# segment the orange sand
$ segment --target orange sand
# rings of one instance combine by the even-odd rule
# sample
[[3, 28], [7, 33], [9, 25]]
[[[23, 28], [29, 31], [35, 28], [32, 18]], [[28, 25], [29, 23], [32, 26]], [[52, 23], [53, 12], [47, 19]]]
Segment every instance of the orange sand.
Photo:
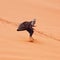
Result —
[[[48, 0], [50, 1], [46, 0], [1, 0], [0, 3], [0, 60], [60, 60], [60, 1], [58, 0]], [[37, 33], [36, 30], [34, 34], [33, 37], [35, 40], [35, 42], [34, 43], [28, 42], [29, 40], [29, 36], [28, 32], [25, 31], [21, 32], [17, 32], [16, 30], [19, 24], [20, 23], [27, 20], [28, 21], [34, 19], [32, 18], [36, 18], [37, 20], [36, 27], [34, 28], [38, 31], [42, 32], [41, 31], [43, 32], [41, 33]]]

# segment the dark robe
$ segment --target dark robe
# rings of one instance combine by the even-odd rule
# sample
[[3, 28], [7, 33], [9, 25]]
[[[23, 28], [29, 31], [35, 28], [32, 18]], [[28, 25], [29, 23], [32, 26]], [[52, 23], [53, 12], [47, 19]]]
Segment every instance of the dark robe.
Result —
[[22, 23], [21, 23], [18, 28], [17, 31], [24, 31], [25, 30], [29, 32], [30, 36], [31, 38], [34, 32], [34, 29], [33, 29], [35, 22], [36, 21], [29, 21], [31, 22], [26, 21]]

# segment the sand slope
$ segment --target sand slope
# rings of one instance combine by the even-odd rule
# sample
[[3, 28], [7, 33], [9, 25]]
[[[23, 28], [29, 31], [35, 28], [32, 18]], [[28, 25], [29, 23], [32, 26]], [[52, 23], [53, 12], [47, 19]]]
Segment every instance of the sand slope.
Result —
[[[19, 0], [3, 0], [1, 1], [0, 2], [0, 8], [1, 6], [0, 11], [0, 60], [60, 60], [60, 1], [58, 0], [48, 0], [50, 1], [46, 0], [22, 0], [23, 1]], [[32, 19], [35, 18], [37, 19], [36, 27], [35, 28], [38, 32], [35, 31], [34, 36], [33, 34], [33, 39], [34, 37], [35, 41], [34, 43], [28, 42], [29, 40], [29, 36], [28, 32], [25, 31], [21, 32], [17, 32], [16, 30], [19, 24], [20, 23], [27, 20], [28, 21]]]

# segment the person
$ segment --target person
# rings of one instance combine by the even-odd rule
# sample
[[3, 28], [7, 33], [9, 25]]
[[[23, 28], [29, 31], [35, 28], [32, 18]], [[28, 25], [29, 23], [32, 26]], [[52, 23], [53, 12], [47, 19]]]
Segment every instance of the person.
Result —
[[20, 24], [18, 27], [17, 31], [22, 31], [26, 30], [29, 34], [29, 36], [31, 39], [34, 32], [34, 28], [32, 27], [35, 27], [36, 19], [32, 19], [34, 20], [27, 22], [29, 21], [26, 21]]

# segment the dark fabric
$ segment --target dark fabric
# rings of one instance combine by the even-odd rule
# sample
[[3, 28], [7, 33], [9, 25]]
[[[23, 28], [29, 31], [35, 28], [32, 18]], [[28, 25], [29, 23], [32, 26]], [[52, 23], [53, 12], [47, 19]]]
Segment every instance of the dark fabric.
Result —
[[32, 28], [31, 22], [24, 22], [20, 24], [17, 30], [21, 31], [25, 30], [29, 28]]
[[33, 26], [31, 25], [31, 21], [29, 22], [26, 21], [26, 22], [21, 23], [18, 28], [17, 31], [22, 31], [27, 30], [29, 33], [31, 38], [32, 36], [34, 31], [33, 30]]
[[30, 36], [31, 38], [33, 34], [34, 33], [33, 28], [28, 28], [27, 31], [29, 32]]

